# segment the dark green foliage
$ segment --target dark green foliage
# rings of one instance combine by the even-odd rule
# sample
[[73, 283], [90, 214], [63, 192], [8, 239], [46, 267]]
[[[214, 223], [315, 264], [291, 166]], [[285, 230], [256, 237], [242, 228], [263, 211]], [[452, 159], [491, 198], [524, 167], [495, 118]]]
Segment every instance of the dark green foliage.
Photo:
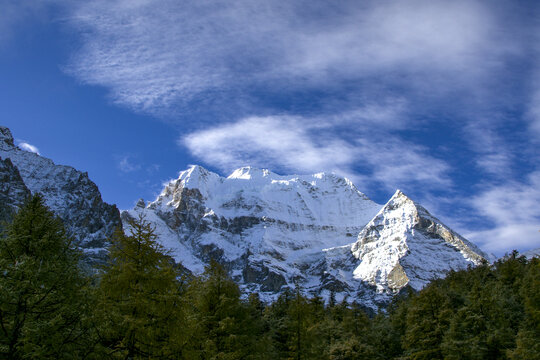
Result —
[[120, 359], [236, 359], [345, 360], [370, 359], [540, 359], [540, 260], [534, 259], [529, 261], [515, 253], [493, 264], [451, 273], [444, 279], [434, 281], [419, 293], [410, 292], [398, 298], [384, 311], [370, 317], [359, 305], [340, 301], [331, 293], [328, 305], [319, 297], [305, 298], [300, 287], [286, 291], [272, 304], [263, 304], [256, 293], [243, 300], [238, 286], [218, 262], [211, 262], [202, 275], [182, 280], [170, 258], [159, 244], [151, 226], [142, 218], [132, 222], [130, 236], [119, 231], [112, 240], [109, 263], [91, 285], [77, 265], [79, 254], [65, 233], [60, 223], [43, 205], [38, 195], [31, 199], [7, 227], [0, 242], [0, 358], [60, 359], [65, 358]]
[[261, 310], [256, 308], [263, 306], [252, 298], [251, 306], [241, 301], [239, 288], [229, 277], [225, 269], [212, 260], [202, 276], [194, 279], [189, 283], [186, 295], [186, 302], [188, 306], [190, 337], [190, 345], [187, 354], [189, 359], [252, 359], [259, 358], [257, 352], [257, 339], [254, 335], [264, 336], [260, 322]]
[[110, 253], [110, 260], [101, 279], [97, 293], [97, 307], [95, 312], [96, 330], [100, 343], [102, 356], [117, 358], [169, 358], [180, 354], [186, 341], [183, 331], [185, 325], [181, 310], [180, 287], [175, 269], [161, 245], [157, 243], [153, 228], [143, 217], [130, 222], [131, 232], [129, 236], [118, 230], [113, 238]]
[[84, 356], [87, 350], [85, 342], [88, 335], [84, 325], [88, 312], [87, 295], [87, 280], [82, 274], [77, 264], [80, 254], [66, 234], [62, 224], [43, 204], [43, 200], [38, 194], [30, 197], [7, 226], [0, 240], [0, 358], [19, 359], [25, 358], [46, 359], [79, 358]]

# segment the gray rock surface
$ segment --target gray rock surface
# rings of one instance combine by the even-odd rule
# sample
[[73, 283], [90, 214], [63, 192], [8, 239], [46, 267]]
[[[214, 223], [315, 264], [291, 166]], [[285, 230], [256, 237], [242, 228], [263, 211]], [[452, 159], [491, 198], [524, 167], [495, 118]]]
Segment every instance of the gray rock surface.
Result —
[[[48, 207], [63, 220], [67, 230], [80, 243], [86, 254], [89, 262], [102, 261], [106, 253], [107, 240], [121, 224], [119, 212], [115, 205], [109, 205], [103, 201], [97, 186], [89, 179], [88, 174], [79, 171], [69, 166], [57, 165], [51, 160], [34, 153], [23, 150], [14, 144], [13, 137], [9, 129], [5, 127], [0, 127], [0, 158], [8, 159], [17, 170], [25, 186], [30, 192], [42, 194]], [[3, 184], [7, 189], [11, 189], [15, 186], [21, 186], [15, 177], [10, 178], [6, 177], [10, 184]], [[3, 166], [7, 169], [8, 165], [4, 159]], [[15, 179], [13, 185], [10, 179]]]
[[26, 186], [16, 167], [12, 163], [10, 159], [4, 159], [0, 158], [0, 220], [9, 220], [18, 207], [22, 205], [27, 197], [30, 195], [30, 191]]

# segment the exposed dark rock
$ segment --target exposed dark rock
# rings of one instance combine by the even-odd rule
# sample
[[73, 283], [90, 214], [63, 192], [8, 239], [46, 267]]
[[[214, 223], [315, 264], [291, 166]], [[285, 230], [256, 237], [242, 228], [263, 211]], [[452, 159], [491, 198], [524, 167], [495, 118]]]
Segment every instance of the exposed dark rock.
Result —
[[5, 162], [8, 158], [13, 168], [17, 168], [19, 176], [7, 175], [6, 180], [2, 182], [2, 186], [6, 189], [22, 188], [20, 184], [21, 178], [26, 188], [33, 193], [40, 193], [44, 198], [46, 204], [58, 217], [62, 219], [67, 230], [84, 249], [89, 262], [102, 261], [104, 254], [103, 250], [108, 244], [108, 240], [115, 230], [122, 226], [119, 212], [115, 205], [109, 205], [102, 200], [98, 187], [89, 178], [87, 172], [81, 172], [69, 166], [57, 165], [51, 160], [34, 153], [23, 150], [15, 146], [10, 130], [4, 127], [0, 127], [0, 157], [4, 159], [2, 167], [6, 168], [10, 166]]
[[24, 183], [16, 167], [12, 163], [10, 159], [4, 159], [0, 158], [0, 220], [9, 220], [13, 212], [24, 203], [25, 199], [30, 195], [30, 191]]

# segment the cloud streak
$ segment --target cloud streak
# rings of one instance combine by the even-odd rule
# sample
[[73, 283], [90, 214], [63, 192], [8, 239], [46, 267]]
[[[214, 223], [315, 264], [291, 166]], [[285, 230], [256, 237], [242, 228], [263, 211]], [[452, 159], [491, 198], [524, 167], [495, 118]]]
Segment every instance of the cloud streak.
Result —
[[22, 149], [29, 152], [35, 153], [39, 155], [40, 155], [39, 149], [35, 146], [23, 141], [19, 141], [21, 142], [18, 142], [18, 146]]
[[497, 69], [506, 56], [519, 51], [500, 26], [499, 20], [484, 1], [387, 1], [341, 2], [337, 5], [322, 1], [267, 2], [263, 1], [216, 1], [211, 3], [198, 1], [152, 1], [101, 0], [79, 4], [74, 10], [71, 22], [83, 35], [83, 46], [71, 61], [68, 71], [86, 83], [108, 87], [113, 101], [136, 110], [162, 114], [163, 110], [201, 103], [222, 105], [222, 101], [242, 103], [257, 97], [251, 90], [264, 86], [273, 90], [289, 92], [301, 89], [317, 89], [353, 80], [361, 82], [354, 91], [372, 91], [374, 78], [425, 93], [426, 88], [444, 95], [451, 89], [462, 89], [478, 85], [482, 78]]
[[[451, 169], [445, 162], [429, 155], [426, 148], [400, 139], [397, 135], [389, 136], [387, 132], [378, 132], [372, 128], [372, 124], [362, 118], [369, 110], [343, 114], [343, 117], [335, 116], [331, 120], [314, 118], [279, 116], [269, 117], [248, 117], [235, 122], [192, 133], [180, 139], [179, 143], [185, 146], [197, 157], [203, 161], [219, 168], [226, 172], [244, 165], [253, 165], [286, 171], [299, 171], [305, 173], [324, 171], [335, 172], [350, 178], [358, 184], [362, 184], [365, 192], [366, 187], [378, 187], [383, 186], [390, 191], [398, 187], [405, 188], [409, 186], [421, 185], [426, 189], [446, 187], [453, 185], [447, 173]], [[354, 123], [356, 118], [356, 129], [345, 138], [336, 134], [336, 126]]]
[[529, 174], [525, 182], [511, 182], [498, 186], [492, 186], [474, 197], [469, 201], [478, 214], [485, 216], [493, 222], [494, 226], [490, 229], [469, 233], [469, 237], [489, 250], [498, 253], [512, 249], [528, 249], [540, 246], [540, 209], [538, 205], [540, 201], [540, 171], [536, 171]]

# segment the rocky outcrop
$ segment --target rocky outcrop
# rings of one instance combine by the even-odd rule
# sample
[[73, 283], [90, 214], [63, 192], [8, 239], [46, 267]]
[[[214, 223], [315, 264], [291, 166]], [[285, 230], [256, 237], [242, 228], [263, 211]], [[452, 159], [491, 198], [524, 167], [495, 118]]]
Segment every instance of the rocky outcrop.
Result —
[[0, 127], [0, 158], [7, 159], [16, 167], [25, 186], [31, 193], [41, 193], [45, 200], [46, 205], [62, 219], [68, 231], [80, 243], [88, 258], [89, 262], [99, 261], [104, 257], [108, 239], [117, 227], [121, 226], [119, 212], [115, 206], [104, 203], [97, 186], [89, 179], [88, 174], [79, 171], [69, 166], [57, 165], [51, 160], [34, 153], [22, 150], [14, 144], [13, 138], [9, 129], [4, 127]]
[[24, 183], [17, 169], [9, 159], [4, 159], [0, 158], [0, 220], [9, 220], [13, 212], [24, 203], [25, 199], [30, 195], [30, 191]]

